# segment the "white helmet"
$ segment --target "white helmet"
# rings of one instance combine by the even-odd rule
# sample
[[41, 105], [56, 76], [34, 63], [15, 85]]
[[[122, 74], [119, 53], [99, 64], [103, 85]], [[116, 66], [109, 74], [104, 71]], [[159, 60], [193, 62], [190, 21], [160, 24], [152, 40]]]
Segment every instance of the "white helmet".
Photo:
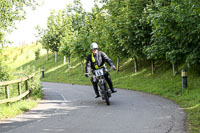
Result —
[[97, 49], [98, 47], [97, 43], [93, 42], [90, 46], [91, 50], [93, 49]]

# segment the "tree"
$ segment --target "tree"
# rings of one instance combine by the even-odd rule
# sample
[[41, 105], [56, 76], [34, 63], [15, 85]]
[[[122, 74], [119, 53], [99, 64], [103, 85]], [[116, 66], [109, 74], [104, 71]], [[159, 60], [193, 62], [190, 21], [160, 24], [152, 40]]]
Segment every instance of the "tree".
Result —
[[48, 60], [49, 51], [50, 49], [48, 43], [49, 43], [48, 39], [47, 30], [42, 28], [38, 25], [34, 28], [37, 30], [37, 34], [35, 36], [39, 39], [37, 41], [41, 43], [44, 49], [45, 48], [47, 51], [46, 60]]
[[61, 40], [64, 35], [63, 34], [64, 32], [63, 31], [64, 29], [62, 25], [62, 14], [60, 10], [56, 15], [56, 13], [53, 9], [51, 12], [51, 14], [48, 18], [47, 23], [47, 34], [46, 34], [48, 38], [48, 46], [52, 52], [55, 52], [55, 62], [57, 62], [57, 54], [59, 50], [59, 48], [61, 45]]
[[63, 13], [62, 17], [63, 17], [62, 25], [63, 29], [62, 31], [63, 33], [63, 37], [61, 39], [61, 45], [60, 50], [61, 52], [64, 56], [64, 65], [66, 62], [66, 55], [68, 58], [68, 67], [70, 70], [71, 66], [70, 59], [72, 52], [72, 44], [74, 36], [73, 30], [72, 27], [72, 19], [71, 15], [65, 13], [65, 11], [61, 12]]
[[92, 37], [93, 41], [98, 42], [99, 45], [100, 43], [100, 49], [101, 49], [107, 52], [110, 56], [115, 57], [117, 57], [117, 69], [119, 72], [119, 57], [121, 57], [125, 56], [125, 50], [118, 40], [118, 36], [115, 33], [115, 32], [118, 28], [115, 23], [115, 17], [117, 16], [108, 15], [108, 10], [106, 5], [101, 8], [100, 9], [97, 5], [97, 3], [93, 9], [91, 23], [92, 28], [91, 29], [92, 31], [90, 36]]
[[2, 43], [7, 33], [12, 32], [12, 30], [16, 28], [15, 26], [15, 22], [18, 21], [25, 19], [26, 12], [25, 11], [24, 7], [31, 7], [33, 10], [38, 4], [39, 3], [35, 1], [37, 0], [28, 0], [30, 1], [24, 0], [1, 0], [0, 3], [1, 7], [0, 5], [0, 43]]
[[83, 67], [83, 63], [89, 51], [90, 47], [89, 47], [91, 43], [89, 33], [90, 35], [89, 30], [89, 24], [88, 17], [84, 16], [86, 17], [82, 20], [83, 22], [85, 24], [79, 27], [80, 29], [74, 33], [77, 33], [75, 34], [75, 38], [73, 44], [73, 50], [75, 54], [79, 57], [81, 61], [81, 65], [82, 71], [84, 71]]
[[150, 1], [141, 0], [137, 0], [133, 1], [134, 0], [120, 1], [114, 1], [110, 0], [112, 1], [107, 1], [106, 4], [105, 9], [107, 9], [107, 11], [111, 20], [112, 26], [115, 27], [114, 31], [114, 35], [116, 39], [117, 44], [116, 44], [118, 48], [122, 48], [123, 50], [118, 51], [124, 53], [125, 50], [127, 52], [126, 56], [134, 59], [134, 64], [135, 64], [134, 68], [136, 73], [138, 70], [138, 65], [137, 61], [140, 56], [140, 58], [144, 57], [143, 49], [145, 45], [146, 46], [149, 45], [149, 41], [151, 37], [150, 32], [151, 34], [151, 28], [149, 24], [147, 22], [146, 17], [144, 13], [144, 10], [146, 7], [150, 2]]
[[82, 5], [80, 1], [81, 0], [74, 0], [74, 5], [71, 7], [67, 7], [69, 8], [68, 11], [71, 15], [72, 19], [72, 28], [74, 32], [73, 43], [72, 41], [73, 53], [75, 54], [79, 57], [81, 61], [82, 70], [83, 72], [83, 62], [87, 55], [87, 52], [89, 48], [90, 40], [89, 32], [90, 27], [88, 14], [83, 10]]

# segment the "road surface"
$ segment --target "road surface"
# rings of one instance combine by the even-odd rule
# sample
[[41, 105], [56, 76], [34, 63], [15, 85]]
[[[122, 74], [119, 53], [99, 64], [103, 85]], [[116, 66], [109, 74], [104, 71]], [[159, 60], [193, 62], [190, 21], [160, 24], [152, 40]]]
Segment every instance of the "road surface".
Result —
[[45, 95], [43, 100], [35, 108], [30, 111], [11, 119], [2, 121], [0, 123], [0, 133], [70, 133], [186, 133], [185, 120], [185, 114], [183, 110], [178, 106], [171, 101], [161, 97], [153, 95], [140, 92], [132, 91], [128, 90], [118, 89], [118, 92], [113, 94], [110, 100], [111, 104], [110, 106], [107, 106], [105, 102], [100, 99], [102, 98], [94, 99], [94, 92], [91, 86], [74, 85], [61, 83], [55, 83], [43, 82], [42, 84], [44, 93]]

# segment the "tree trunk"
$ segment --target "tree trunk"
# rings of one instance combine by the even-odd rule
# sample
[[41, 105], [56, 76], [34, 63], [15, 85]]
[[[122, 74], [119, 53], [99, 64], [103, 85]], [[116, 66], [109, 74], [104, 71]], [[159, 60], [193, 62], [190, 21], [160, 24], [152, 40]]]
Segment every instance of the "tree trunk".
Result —
[[83, 60], [81, 60], [81, 67], [83, 73], [84, 71], [84, 69]]
[[134, 63], [135, 73], [138, 72], [138, 65], [137, 58], [138, 57], [134, 56]]
[[46, 60], [48, 61], [48, 55], [49, 57], [48, 51], [50, 50], [47, 50]]
[[66, 56], [64, 56], [64, 64], [66, 64]]
[[152, 75], [154, 75], [155, 71], [155, 60], [153, 58], [151, 62], [152, 70]]
[[176, 63], [172, 63], [173, 74], [175, 77], [178, 71], [178, 68]]
[[70, 70], [71, 67], [70, 56], [68, 58], [68, 67]]
[[57, 64], [58, 53], [56, 50], [55, 55], [55, 61]]
[[120, 60], [119, 56], [117, 56], [117, 72], [119, 72], [119, 64]]

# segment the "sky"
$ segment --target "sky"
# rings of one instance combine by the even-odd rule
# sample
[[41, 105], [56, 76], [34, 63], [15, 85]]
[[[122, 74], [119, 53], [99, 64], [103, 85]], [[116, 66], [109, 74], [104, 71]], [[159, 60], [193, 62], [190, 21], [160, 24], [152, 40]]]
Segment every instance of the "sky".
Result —
[[[44, 28], [46, 27], [46, 25], [47, 19], [50, 14], [51, 9], [52, 10], [56, 10], [57, 11], [65, 8], [67, 4], [72, 3], [73, 3], [73, 0], [43, 0], [44, 2], [45, 3], [41, 6], [38, 6], [34, 11], [30, 9], [25, 10], [27, 11], [26, 19], [21, 21], [18, 23], [16, 23], [16, 25], [17, 29], [7, 36], [6, 39], [14, 43], [11, 45], [20, 45], [23, 43], [28, 44], [36, 41], [36, 38], [34, 34], [38, 33], [37, 32], [35, 29], [36, 26], [39, 25]], [[94, 6], [94, 0], [81, 0], [83, 7], [86, 11], [91, 11], [93, 6]]]

